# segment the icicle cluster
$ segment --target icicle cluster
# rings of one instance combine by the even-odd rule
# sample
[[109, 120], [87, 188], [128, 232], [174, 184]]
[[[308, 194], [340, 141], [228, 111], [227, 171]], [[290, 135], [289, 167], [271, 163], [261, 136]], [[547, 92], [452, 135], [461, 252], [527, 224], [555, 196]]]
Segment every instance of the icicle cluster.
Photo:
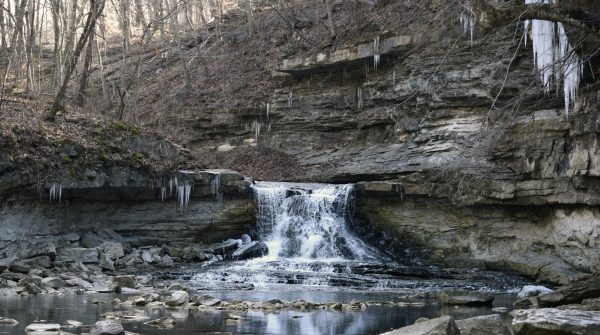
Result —
[[214, 197], [218, 202], [220, 205], [222, 202], [223, 198], [223, 194], [221, 191], [221, 174], [217, 172], [218, 173], [214, 173], [214, 177], [211, 182], [211, 191]]
[[379, 44], [380, 40], [377, 36], [374, 40], [373, 46], [374, 52], [374, 69], [377, 70], [380, 63]]
[[59, 203], [61, 202], [62, 194], [62, 186], [57, 182], [52, 182], [49, 189], [49, 200], [52, 201], [57, 199]]
[[177, 196], [180, 208], [185, 212], [188, 207], [191, 191], [192, 186], [191, 182], [187, 181], [186, 181], [181, 184], [177, 185]]
[[[583, 63], [579, 56], [574, 53], [573, 49], [568, 40], [563, 24], [559, 22], [554, 22], [543, 20], [529, 20], [525, 22], [525, 27], [526, 33], [530, 28], [534, 55], [534, 60], [543, 84], [545, 92], [549, 93], [553, 83], [557, 83], [562, 80], [563, 87], [565, 111], [568, 116], [570, 106], [573, 105], [576, 100], [583, 70]], [[559, 0], [525, 0], [525, 4], [556, 4]]]
[[473, 45], [474, 37], [475, 17], [472, 6], [469, 1], [465, 6], [466, 10], [461, 13], [460, 17], [460, 21], [463, 26], [464, 32], [464, 33], [468, 33], [470, 34], [470, 38], [471, 46]]
[[161, 201], [165, 201], [167, 197], [169, 197], [173, 195], [173, 190], [174, 186], [176, 188], [178, 184], [178, 182], [177, 177], [171, 177], [168, 182], [169, 186], [168, 185], [169, 192], [167, 196], [167, 188], [166, 184], [165, 179], [162, 180], [162, 184], [160, 188], [161, 200]]
[[253, 120], [251, 124], [251, 129], [254, 134], [256, 142], [258, 142], [258, 138], [259, 138], [262, 126], [262, 122], [261, 122], [258, 120]]
[[271, 104], [268, 102], [266, 102], [266, 113], [265, 122], [260, 116], [254, 120], [250, 123], [245, 124], [245, 131], [251, 131], [254, 135], [256, 143], [258, 143], [259, 138], [263, 128], [267, 128], [267, 131], [271, 131], [270, 113], [271, 109]]

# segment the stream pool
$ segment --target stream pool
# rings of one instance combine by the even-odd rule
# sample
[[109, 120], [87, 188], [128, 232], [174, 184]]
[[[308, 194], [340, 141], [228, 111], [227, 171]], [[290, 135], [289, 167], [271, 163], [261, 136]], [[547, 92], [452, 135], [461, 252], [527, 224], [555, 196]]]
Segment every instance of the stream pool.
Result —
[[[0, 297], [0, 315], [18, 320], [20, 324], [15, 327], [0, 325], [0, 334], [23, 334], [26, 326], [38, 319], [46, 320], [63, 325], [68, 320], [75, 320], [91, 325], [101, 319], [101, 314], [114, 311], [130, 311], [141, 318], [135, 321], [123, 321], [123, 326], [127, 331], [143, 334], [175, 334], [179, 335], [198, 334], [375, 334], [411, 324], [420, 317], [434, 318], [443, 315], [453, 315], [460, 319], [492, 313], [491, 307], [453, 307], [437, 305], [432, 302], [419, 306], [386, 306], [372, 305], [363, 310], [342, 311], [320, 310], [300, 311], [291, 309], [274, 312], [267, 312], [254, 310], [242, 311], [228, 311], [215, 309], [201, 310], [195, 307], [172, 309], [113, 305], [108, 302], [114, 298], [126, 299], [128, 296], [112, 294], [84, 294], [80, 295], [45, 295], [25, 297], [13, 296]], [[387, 301], [396, 299], [396, 294], [389, 292], [368, 292], [337, 290], [332, 291], [314, 290], [302, 290], [297, 286], [295, 291], [277, 290], [229, 291], [200, 292], [225, 300], [238, 299], [252, 301], [259, 301], [276, 298], [289, 300], [302, 299], [315, 302], [332, 301], [348, 302], [354, 299], [362, 301]], [[159, 329], [143, 323], [163, 316], [171, 316], [175, 321], [174, 327], [169, 329]], [[510, 307], [515, 297], [511, 294], [497, 295], [494, 306]], [[240, 316], [244, 320], [232, 322], [227, 318], [231, 313]], [[96, 299], [101, 302], [97, 304], [85, 303]], [[71, 333], [77, 333], [77, 329], [65, 329]]]

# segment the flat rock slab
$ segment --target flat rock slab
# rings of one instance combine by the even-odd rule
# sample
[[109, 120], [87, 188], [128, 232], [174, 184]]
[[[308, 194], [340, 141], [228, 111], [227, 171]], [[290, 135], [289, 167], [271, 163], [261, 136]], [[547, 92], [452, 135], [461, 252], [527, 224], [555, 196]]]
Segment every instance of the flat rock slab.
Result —
[[600, 312], [579, 310], [566, 310], [551, 308], [542, 308], [540, 309], [516, 310], [510, 313], [513, 316], [512, 327], [514, 335], [533, 335], [554, 334], [577, 335], [589, 335], [600, 334]]
[[95, 323], [90, 332], [89, 335], [121, 335], [125, 333], [125, 332], [121, 324], [115, 321], [109, 320], [105, 321], [99, 321]]
[[96, 248], [64, 248], [64, 249], [60, 249], [57, 258], [58, 261], [69, 262], [77, 262], [79, 261], [85, 263], [99, 263], [99, 254]]
[[510, 321], [497, 314], [488, 315], [459, 320], [455, 321], [461, 335], [479, 335], [483, 334], [490, 335], [511, 335], [510, 326]]
[[491, 305], [495, 297], [492, 295], [487, 293], [471, 291], [450, 291], [441, 293], [439, 297], [442, 303], [448, 305], [455, 305], [476, 306]]
[[382, 335], [461, 335], [461, 334], [452, 316], [442, 316], [442, 317], [434, 319], [413, 324], [413, 325], [405, 327], [381, 334]]
[[29, 325], [25, 328], [26, 333], [27, 332], [40, 332], [59, 331], [60, 329], [60, 324], [40, 323], [34, 323]]
[[0, 318], [0, 325], [7, 326], [15, 326], [19, 324], [20, 323], [16, 320], [11, 318], [1, 317]]
[[558, 290], [548, 293], [540, 295], [537, 298], [538, 305], [541, 307], [554, 307], [567, 304], [580, 303], [582, 300], [600, 297], [600, 277], [594, 276], [592, 278], [559, 288]]
[[259, 241], [251, 242], [244, 244], [232, 253], [232, 258], [235, 260], [243, 260], [257, 257], [261, 257], [268, 254], [268, 246], [264, 243]]
[[224, 242], [215, 244], [210, 244], [212, 245], [207, 246], [205, 251], [215, 255], [226, 255], [231, 253], [238, 249], [242, 244], [242, 241], [240, 240], [229, 239]]

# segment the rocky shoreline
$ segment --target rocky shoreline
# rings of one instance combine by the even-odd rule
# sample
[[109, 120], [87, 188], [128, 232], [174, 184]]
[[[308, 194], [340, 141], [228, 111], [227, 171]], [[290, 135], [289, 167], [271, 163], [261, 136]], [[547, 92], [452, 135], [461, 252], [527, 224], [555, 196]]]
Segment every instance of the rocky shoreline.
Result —
[[[78, 247], [58, 248], [48, 241], [19, 252], [20, 259], [10, 258], [1, 261], [0, 293], [4, 295], [49, 295], [90, 294], [87, 304], [106, 304], [157, 309], [211, 309], [227, 311], [226, 324], [244, 323], [245, 318], [236, 314], [251, 310], [258, 310], [268, 313], [278, 313], [284, 310], [298, 310], [307, 311], [323, 309], [334, 311], [363, 310], [372, 305], [387, 306], [423, 306], [430, 304], [453, 306], [491, 306], [495, 295], [473, 291], [442, 291], [435, 293], [406, 295], [395, 301], [360, 301], [319, 303], [301, 300], [288, 301], [277, 299], [262, 301], [222, 300], [188, 288], [181, 284], [168, 284], [149, 273], [165, 270], [185, 263], [199, 265], [226, 260], [239, 260], [262, 256], [268, 253], [267, 245], [259, 241], [252, 241], [248, 235], [214, 244], [171, 244], [158, 247], [131, 247], [114, 231], [104, 229], [85, 233], [80, 238]], [[553, 290], [538, 286], [526, 286], [519, 295], [521, 299], [514, 304], [514, 309], [494, 308], [491, 315], [457, 320], [450, 316], [427, 320], [420, 320], [415, 325], [393, 331], [389, 334], [500, 334], [533, 334], [558, 331], [568, 334], [593, 334], [600, 326], [600, 277], [594, 277]], [[142, 313], [127, 311], [115, 311], [100, 315], [101, 320], [94, 325], [84, 325], [74, 321], [66, 325], [40, 322], [27, 326], [29, 332], [75, 330], [92, 334], [125, 334], [121, 322], [140, 322], [161, 328], [172, 328], [174, 320], [168, 317], [150, 319]], [[126, 293], [127, 298], [101, 301], [93, 297], [95, 293]], [[3, 317], [0, 321], [3, 325], [18, 324], [18, 320]]]

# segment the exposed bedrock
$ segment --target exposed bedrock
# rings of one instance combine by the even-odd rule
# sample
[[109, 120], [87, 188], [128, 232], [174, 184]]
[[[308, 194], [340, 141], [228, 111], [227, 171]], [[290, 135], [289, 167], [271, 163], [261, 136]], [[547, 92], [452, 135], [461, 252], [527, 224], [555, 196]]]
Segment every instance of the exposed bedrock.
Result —
[[448, 266], [469, 266], [481, 268], [512, 269], [526, 276], [542, 281], [563, 284], [587, 278], [591, 272], [600, 272], [600, 252], [598, 248], [600, 232], [599, 209], [588, 206], [511, 206], [489, 205], [457, 206], [443, 199], [433, 197], [411, 196], [401, 200], [399, 195], [383, 197], [366, 195], [357, 197], [356, 209], [358, 221], [356, 228], [360, 233], [374, 241], [378, 241], [388, 251], [412, 261], [434, 260]]
[[[105, 176], [102, 185], [94, 185], [92, 180], [63, 180], [59, 196], [49, 201], [49, 190], [46, 185], [40, 185], [40, 190], [34, 187], [3, 193], [0, 208], [0, 248], [7, 257], [40, 242], [49, 241], [55, 244], [57, 248], [69, 247], [75, 241], [95, 247], [93, 240], [84, 241], [85, 232], [106, 229], [117, 232], [124, 239], [123, 243], [134, 246], [145, 245], [159, 245], [172, 242], [205, 243], [220, 242], [229, 238], [252, 232], [255, 222], [254, 206], [249, 182], [237, 173], [228, 171], [181, 171], [163, 179], [157, 179], [132, 170], [115, 169]], [[180, 185], [191, 184], [189, 202], [184, 202], [185, 212], [178, 197], [177, 186], [173, 183], [176, 176]], [[164, 187], [165, 198], [163, 201], [161, 187]]]

